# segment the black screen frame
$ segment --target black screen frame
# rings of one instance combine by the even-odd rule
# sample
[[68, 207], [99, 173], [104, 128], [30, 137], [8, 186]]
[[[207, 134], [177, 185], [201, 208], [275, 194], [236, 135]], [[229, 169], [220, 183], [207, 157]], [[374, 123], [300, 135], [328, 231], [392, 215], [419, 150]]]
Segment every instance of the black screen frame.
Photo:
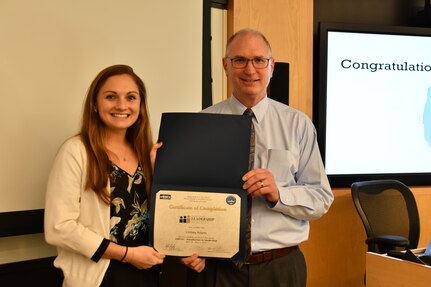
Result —
[[[332, 31], [365, 33], [399, 35], [431, 36], [431, 28], [399, 26], [386, 26], [331, 22], [320, 22], [318, 32], [318, 50], [316, 55], [319, 57], [317, 63], [317, 89], [314, 94], [313, 105], [314, 110], [313, 119], [317, 132], [317, 138], [321, 153], [322, 159], [325, 165], [326, 151], [326, 120], [327, 98], [327, 77], [328, 43], [328, 33]], [[327, 174], [332, 187], [350, 187], [353, 182], [384, 179], [395, 179], [403, 182], [407, 185], [414, 186], [427, 186], [431, 185], [431, 173], [372, 173], [350, 174]]]

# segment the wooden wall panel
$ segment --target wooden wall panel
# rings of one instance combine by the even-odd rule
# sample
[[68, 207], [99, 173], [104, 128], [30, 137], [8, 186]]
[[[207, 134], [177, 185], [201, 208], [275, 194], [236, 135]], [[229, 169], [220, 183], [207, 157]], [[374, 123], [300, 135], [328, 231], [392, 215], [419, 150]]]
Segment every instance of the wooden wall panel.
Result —
[[411, 187], [412, 190], [415, 196], [419, 211], [421, 233], [418, 245], [420, 247], [426, 247], [431, 239], [431, 187]]
[[308, 282], [307, 286], [324, 287], [345, 287], [343, 286], [356, 287], [363, 286], [363, 282], [365, 269], [365, 257], [367, 249], [365, 242], [365, 231], [354, 207], [352, 199], [350, 194], [350, 190], [345, 189], [334, 191], [335, 199], [328, 213], [320, 219], [315, 221], [311, 222], [309, 240], [300, 245], [305, 255], [307, 261], [308, 275]]

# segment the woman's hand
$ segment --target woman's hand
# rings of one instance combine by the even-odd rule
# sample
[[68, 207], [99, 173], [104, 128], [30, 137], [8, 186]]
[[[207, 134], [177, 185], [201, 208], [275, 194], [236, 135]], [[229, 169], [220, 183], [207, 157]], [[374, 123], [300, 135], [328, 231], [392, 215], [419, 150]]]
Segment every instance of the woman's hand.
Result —
[[205, 268], [205, 260], [204, 258], [200, 258], [199, 259], [198, 254], [193, 254], [192, 256], [180, 259], [182, 263], [191, 269], [199, 273]]
[[150, 159], [153, 172], [154, 172], [154, 167], [157, 151], [163, 144], [163, 142], [159, 142], [154, 144], [153, 145], [150, 151]]
[[159, 253], [151, 247], [147, 246], [139, 246], [137, 247], [129, 247], [128, 253], [124, 260], [124, 262], [130, 263], [134, 266], [139, 269], [145, 269], [150, 268], [155, 265], [162, 264], [165, 257], [165, 255]]

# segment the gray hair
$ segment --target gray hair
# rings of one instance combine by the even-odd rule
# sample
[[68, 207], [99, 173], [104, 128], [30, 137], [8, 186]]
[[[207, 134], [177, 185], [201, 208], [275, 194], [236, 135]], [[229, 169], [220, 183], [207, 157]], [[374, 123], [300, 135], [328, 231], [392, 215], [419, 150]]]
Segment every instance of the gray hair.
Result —
[[243, 29], [242, 29], [233, 34], [228, 40], [226, 46], [226, 52], [225, 57], [229, 56], [227, 55], [229, 51], [231, 45], [233, 41], [237, 36], [249, 34], [255, 35], [260, 37], [264, 41], [268, 48], [271, 56], [272, 54], [272, 50], [269, 42], [265, 36], [259, 31], [254, 29], [247, 28]]

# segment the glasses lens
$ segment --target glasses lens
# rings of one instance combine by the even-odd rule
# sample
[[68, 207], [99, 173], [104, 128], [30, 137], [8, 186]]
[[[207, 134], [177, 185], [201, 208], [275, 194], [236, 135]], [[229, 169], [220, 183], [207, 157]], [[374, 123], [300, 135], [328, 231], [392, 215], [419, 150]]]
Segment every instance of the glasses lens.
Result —
[[268, 63], [268, 59], [259, 57], [253, 59], [253, 64], [255, 68], [264, 68], [266, 67]]
[[246, 58], [240, 57], [235, 58], [231, 59], [232, 63], [232, 66], [236, 68], [243, 68], [247, 65], [248, 61]]

